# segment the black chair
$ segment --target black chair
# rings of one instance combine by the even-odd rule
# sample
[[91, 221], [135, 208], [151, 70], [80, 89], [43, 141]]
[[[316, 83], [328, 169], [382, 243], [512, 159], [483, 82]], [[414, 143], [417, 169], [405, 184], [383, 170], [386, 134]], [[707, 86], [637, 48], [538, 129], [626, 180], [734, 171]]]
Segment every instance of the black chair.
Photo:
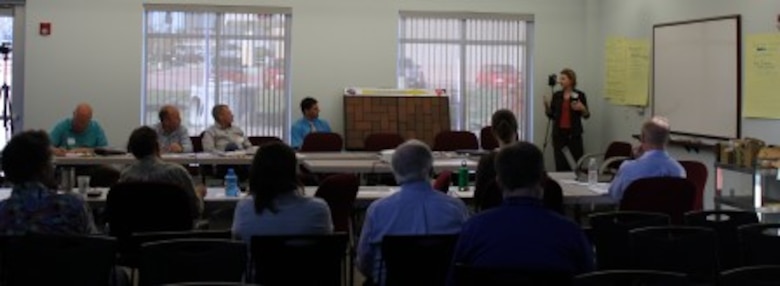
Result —
[[8, 237], [3, 238], [2, 255], [3, 275], [0, 284], [13, 286], [18, 285], [109, 285], [111, 280], [115, 257], [115, 240], [109, 237], [85, 236], [33, 235], [28, 236]]
[[166, 283], [174, 283], [191, 281], [241, 282], [246, 268], [247, 245], [237, 241], [213, 239], [178, 239], [147, 243], [141, 246], [139, 270], [140, 285], [158, 285]]
[[[481, 286], [485, 285], [496, 286], [537, 285], [571, 285], [573, 278], [572, 274], [551, 271], [531, 270], [526, 269], [504, 268], [485, 268], [473, 267], [459, 264], [455, 266], [455, 272], [454, 277], [455, 281], [454, 285], [461, 286]], [[429, 284], [418, 284], [421, 285], [431, 285]]]
[[337, 233], [328, 235], [303, 235], [281, 236], [252, 236], [250, 247], [252, 270], [254, 270], [254, 279], [256, 283], [266, 286], [287, 285], [341, 285], [343, 261], [346, 253], [348, 238], [347, 233]]
[[742, 254], [742, 265], [746, 266], [759, 265], [780, 265], [780, 224], [751, 224], [739, 227], [740, 241], [740, 247]]
[[605, 271], [600, 271], [583, 274], [574, 278], [574, 286], [622, 286], [626, 285], [663, 286], [682, 286], [690, 284], [685, 274], [681, 273], [649, 270], [609, 270]]
[[699, 283], [713, 283], [717, 281], [720, 269], [717, 248], [717, 237], [715, 232], [708, 228], [684, 226], [666, 226], [662, 227], [647, 227], [630, 231], [631, 241], [631, 252], [634, 258], [634, 266], [638, 269], [645, 269], [685, 273], [692, 282]]
[[106, 199], [106, 213], [108, 221], [110, 235], [117, 237], [124, 237], [136, 232], [183, 231], [192, 229], [194, 214], [193, 204], [191, 199], [193, 194], [187, 194], [186, 190], [177, 185], [166, 183], [142, 182], [127, 182], [117, 184], [110, 189]]
[[208, 231], [184, 231], [162, 232], [150, 232], [134, 233], [126, 237], [121, 237], [120, 264], [128, 266], [137, 266], [139, 258], [141, 246], [146, 243], [180, 239], [231, 239], [232, 237], [230, 230], [221, 230], [217, 231], [212, 230]]
[[651, 226], [661, 226], [669, 224], [669, 216], [664, 214], [639, 212], [610, 212], [594, 214], [589, 216], [590, 231], [588, 235], [596, 249], [597, 265], [599, 269], [625, 269], [630, 263], [630, 258], [629, 231], [633, 229]]
[[260, 285], [254, 284], [237, 283], [229, 282], [189, 282], [185, 283], [166, 284], [163, 286], [258, 286]]
[[387, 236], [383, 237], [381, 245], [383, 266], [386, 270], [385, 277], [377, 277], [380, 282], [384, 278], [386, 285], [444, 285], [450, 268], [454, 249], [459, 235], [429, 235]]
[[780, 265], [764, 265], [762, 266], [751, 266], [733, 269], [722, 272], [720, 278], [721, 286], [767, 286], [771, 285], [775, 286], [780, 285]]
[[744, 225], [758, 223], [758, 217], [756, 213], [743, 211], [719, 210], [721, 211], [697, 211], [686, 213], [684, 219], [686, 225], [712, 228], [718, 235], [720, 262], [721, 260], [721, 269], [730, 269], [740, 266], [740, 260], [738, 227]]

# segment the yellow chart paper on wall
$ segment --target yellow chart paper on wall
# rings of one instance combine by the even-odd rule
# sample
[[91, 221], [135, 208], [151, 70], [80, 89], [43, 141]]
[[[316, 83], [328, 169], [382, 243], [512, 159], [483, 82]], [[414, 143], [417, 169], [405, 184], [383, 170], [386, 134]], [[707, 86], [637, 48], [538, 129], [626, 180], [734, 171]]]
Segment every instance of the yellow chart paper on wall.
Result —
[[611, 103], [619, 105], [646, 106], [648, 101], [649, 83], [649, 43], [645, 40], [639, 40], [615, 37], [611, 37], [607, 40], [605, 52], [606, 80], [605, 84], [606, 88], [606, 97]]
[[765, 118], [771, 118], [780, 119], [780, 101], [777, 100], [777, 82], [780, 81], [780, 35], [774, 34], [765, 34], [761, 35], [750, 35], [746, 36], [745, 71], [744, 107], [745, 117]]

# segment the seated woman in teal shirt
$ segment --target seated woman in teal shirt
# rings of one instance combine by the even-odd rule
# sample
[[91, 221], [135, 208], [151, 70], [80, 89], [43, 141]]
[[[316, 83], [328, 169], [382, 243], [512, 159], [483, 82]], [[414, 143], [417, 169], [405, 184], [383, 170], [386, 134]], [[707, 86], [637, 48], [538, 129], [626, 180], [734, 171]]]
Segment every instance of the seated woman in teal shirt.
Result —
[[55, 125], [50, 134], [51, 143], [54, 148], [54, 154], [60, 156], [68, 152], [86, 152], [99, 147], [106, 147], [108, 144], [104, 131], [98, 123], [92, 120], [92, 108], [87, 104], [79, 104], [73, 112], [73, 117], [65, 119]]
[[291, 135], [291, 146], [296, 149], [300, 148], [306, 135], [315, 132], [321, 132], [328, 133], [332, 131], [327, 121], [319, 119], [319, 109], [317, 100], [308, 96], [300, 102], [300, 107], [304, 117], [295, 122], [292, 126]]

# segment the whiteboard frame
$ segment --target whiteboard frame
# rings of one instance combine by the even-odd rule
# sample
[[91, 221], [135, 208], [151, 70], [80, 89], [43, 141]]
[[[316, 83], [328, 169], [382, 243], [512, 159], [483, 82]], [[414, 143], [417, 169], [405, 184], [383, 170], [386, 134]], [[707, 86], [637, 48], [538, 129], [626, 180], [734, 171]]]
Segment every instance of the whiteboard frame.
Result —
[[742, 76], [743, 72], [742, 57], [742, 20], [739, 14], [730, 15], [706, 18], [657, 24], [653, 25], [653, 47], [652, 76], [651, 80], [652, 82], [651, 115], [655, 116], [655, 80], [656, 76], [655, 61], [656, 47], [655, 49], [656, 35], [656, 29], [664, 27], [694, 24], [713, 21], [734, 20], [736, 25], [737, 50], [736, 59], [737, 63], [736, 86], [736, 102], [735, 107], [737, 108], [736, 113], [736, 133], [733, 138], [703, 134], [691, 133], [687, 132], [671, 131], [672, 134], [695, 137], [722, 140], [726, 140], [736, 138], [741, 138], [742, 128]]

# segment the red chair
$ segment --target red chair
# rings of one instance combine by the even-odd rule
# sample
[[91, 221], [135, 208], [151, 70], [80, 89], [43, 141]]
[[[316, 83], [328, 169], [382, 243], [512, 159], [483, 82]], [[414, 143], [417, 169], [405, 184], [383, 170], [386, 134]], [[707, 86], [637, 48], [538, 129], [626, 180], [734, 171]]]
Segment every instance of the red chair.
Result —
[[495, 149], [499, 147], [499, 144], [497, 140], [493, 134], [491, 126], [486, 126], [481, 129], [480, 134], [480, 145], [483, 150], [491, 150]]
[[360, 186], [360, 182], [358, 177], [352, 174], [336, 174], [326, 178], [318, 188], [314, 197], [319, 197], [326, 201], [330, 209], [333, 224], [335, 232], [347, 232], [350, 240], [348, 245], [350, 258], [350, 267], [347, 268], [349, 272], [349, 285], [353, 284], [352, 278], [354, 277], [353, 273], [355, 252], [354, 241], [355, 233], [353, 219], [354, 209], [354, 205]]
[[379, 151], [389, 149], [395, 149], [399, 145], [403, 143], [404, 141], [403, 137], [398, 134], [394, 133], [375, 133], [368, 135], [364, 141], [364, 147], [365, 151]]
[[679, 162], [685, 170], [688, 179], [696, 186], [696, 190], [693, 205], [693, 210], [703, 210], [703, 199], [707, 180], [708, 176], [708, 172], [707, 168], [703, 163], [696, 161], [681, 161]]
[[436, 135], [434, 142], [433, 151], [445, 151], [468, 150], [475, 150], [479, 149], [479, 143], [474, 133], [467, 131], [442, 131]]
[[620, 211], [638, 211], [668, 214], [673, 224], [682, 224], [683, 220], [684, 214], [692, 210], [696, 187], [690, 180], [682, 178], [668, 177], [653, 177], [640, 179], [633, 182], [629, 185], [625, 191], [619, 206]]
[[336, 133], [331, 133], [317, 132], [308, 134], [304, 139], [299, 151], [302, 152], [338, 152], [342, 151], [343, 145], [343, 140], [341, 136]]
[[257, 146], [261, 146], [267, 143], [274, 142], [283, 142], [280, 138], [273, 136], [249, 136], [248, 139], [252, 145]]
[[450, 171], [443, 171], [437, 176], [433, 186], [435, 190], [436, 190], [440, 191], [444, 193], [447, 194], [452, 183], [452, 172]]

